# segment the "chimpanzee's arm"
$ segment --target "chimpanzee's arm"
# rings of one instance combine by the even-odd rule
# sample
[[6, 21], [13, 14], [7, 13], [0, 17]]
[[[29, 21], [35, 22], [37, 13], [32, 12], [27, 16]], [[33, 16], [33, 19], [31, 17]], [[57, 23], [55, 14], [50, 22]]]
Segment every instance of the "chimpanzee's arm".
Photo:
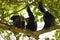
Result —
[[29, 6], [27, 6], [27, 11], [30, 19], [35, 20], [33, 13], [31, 11]]
[[38, 2], [39, 7], [38, 8], [40, 11], [44, 13], [43, 18], [45, 23], [44, 28], [45, 29], [49, 28], [54, 25], [55, 25], [55, 20], [54, 16], [49, 13], [49, 12], [44, 9], [44, 7], [43, 7], [41, 2]]
[[38, 2], [38, 7], [41, 12], [46, 13], [47, 12], [44, 8], [41, 2]]

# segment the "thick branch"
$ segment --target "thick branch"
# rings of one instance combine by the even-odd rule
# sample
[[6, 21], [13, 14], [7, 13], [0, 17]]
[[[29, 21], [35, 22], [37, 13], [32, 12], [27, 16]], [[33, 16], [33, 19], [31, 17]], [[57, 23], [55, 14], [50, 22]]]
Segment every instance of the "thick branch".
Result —
[[25, 34], [29, 36], [31, 36], [37, 39], [38, 39], [38, 37], [39, 35], [44, 33], [47, 32], [57, 29], [59, 29], [60, 27], [60, 26], [56, 25], [50, 28], [51, 29], [45, 29], [47, 30], [44, 29], [39, 31], [33, 32], [29, 30], [25, 29], [20, 29], [13, 26], [9, 26], [2, 24], [0, 24], [0, 28], [4, 29], [5, 30], [9, 30], [15, 33], [19, 33], [20, 32]]

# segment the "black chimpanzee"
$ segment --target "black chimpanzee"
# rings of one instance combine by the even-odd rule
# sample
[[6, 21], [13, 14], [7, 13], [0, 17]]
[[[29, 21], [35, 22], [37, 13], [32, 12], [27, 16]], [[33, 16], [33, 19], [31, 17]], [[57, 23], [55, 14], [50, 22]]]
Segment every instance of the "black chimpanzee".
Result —
[[23, 16], [15, 15], [17, 16], [13, 16], [12, 15], [11, 20], [13, 20], [13, 25], [19, 28], [24, 28], [25, 27], [25, 23], [24, 18]]
[[32, 31], [36, 31], [37, 27], [37, 22], [35, 20], [33, 13], [31, 11], [29, 6], [27, 6], [27, 11], [29, 16], [30, 17], [26, 19], [29, 20], [27, 22], [26, 29], [28, 29]]
[[52, 16], [49, 12], [44, 9], [44, 7], [43, 7], [41, 2], [38, 2], [39, 7], [38, 7], [40, 11], [44, 13], [43, 17], [45, 24], [43, 29], [47, 29], [50, 28], [50, 27], [55, 25], [55, 20], [54, 16]]

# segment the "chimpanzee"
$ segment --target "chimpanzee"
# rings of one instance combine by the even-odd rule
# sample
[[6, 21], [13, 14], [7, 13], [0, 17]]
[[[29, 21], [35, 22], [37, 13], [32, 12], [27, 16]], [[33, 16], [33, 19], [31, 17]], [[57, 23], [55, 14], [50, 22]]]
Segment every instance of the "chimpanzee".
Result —
[[27, 18], [27, 22], [26, 29], [28, 29], [32, 31], [36, 31], [37, 27], [37, 22], [35, 20], [33, 13], [31, 11], [29, 6], [27, 6], [27, 13], [28, 11], [29, 18]]
[[43, 7], [41, 2], [38, 2], [39, 7], [38, 5], [38, 7], [40, 11], [44, 13], [43, 17], [45, 24], [43, 29], [49, 29], [50, 27], [55, 25], [55, 20], [54, 16], [52, 16], [49, 12], [44, 9], [44, 7]]
[[13, 20], [13, 25], [19, 28], [24, 28], [25, 27], [25, 23], [24, 18], [23, 16], [15, 15], [17, 16], [13, 16], [12, 15], [11, 20]]

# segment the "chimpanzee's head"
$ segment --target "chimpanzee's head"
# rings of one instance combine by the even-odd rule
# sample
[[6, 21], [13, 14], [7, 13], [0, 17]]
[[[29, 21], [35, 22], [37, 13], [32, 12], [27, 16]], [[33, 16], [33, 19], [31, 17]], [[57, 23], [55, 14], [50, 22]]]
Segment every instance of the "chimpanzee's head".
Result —
[[12, 21], [13, 19], [13, 22], [18, 18], [21, 16], [17, 15], [16, 16], [12, 16], [11, 19]]

